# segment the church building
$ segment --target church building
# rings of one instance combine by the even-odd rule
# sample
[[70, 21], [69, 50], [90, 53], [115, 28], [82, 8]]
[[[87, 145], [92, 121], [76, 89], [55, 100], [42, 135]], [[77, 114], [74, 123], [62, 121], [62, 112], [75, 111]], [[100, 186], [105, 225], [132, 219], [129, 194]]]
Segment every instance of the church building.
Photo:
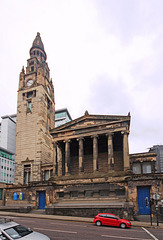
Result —
[[[15, 184], [10, 184], [6, 186], [5, 193], [5, 206], [23, 206], [28, 208], [45, 209], [47, 214], [58, 214], [80, 216], [88, 216], [93, 217], [99, 212], [109, 212], [114, 213], [121, 217], [132, 219], [133, 213], [139, 210], [138, 194], [144, 199], [147, 193], [149, 201], [151, 195], [163, 187], [162, 174], [157, 174], [155, 167], [156, 155], [154, 152], [137, 155], [129, 156], [129, 149], [128, 136], [130, 132], [130, 124], [131, 118], [130, 113], [122, 116], [118, 115], [93, 115], [86, 111], [84, 115], [60, 126], [55, 127], [55, 112], [54, 89], [47, 61], [47, 56], [39, 33], [38, 32], [30, 50], [30, 57], [27, 61], [26, 71], [23, 66], [19, 79], [17, 107], [16, 138], [15, 173]], [[151, 172], [145, 175], [142, 171], [136, 172], [139, 166], [150, 166]], [[143, 203], [143, 208], [145, 203], [142, 199]]]

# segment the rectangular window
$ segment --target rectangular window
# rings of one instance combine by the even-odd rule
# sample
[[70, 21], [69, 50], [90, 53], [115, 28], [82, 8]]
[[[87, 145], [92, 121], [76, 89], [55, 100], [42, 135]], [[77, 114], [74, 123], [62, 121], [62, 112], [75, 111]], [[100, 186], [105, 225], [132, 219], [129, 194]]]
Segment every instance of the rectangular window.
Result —
[[103, 197], [108, 197], [109, 195], [109, 191], [107, 190], [101, 190], [100, 192], [100, 196]]
[[2, 200], [3, 194], [3, 189], [0, 189], [0, 200]]
[[31, 180], [31, 166], [29, 163], [28, 165], [24, 165], [24, 184], [28, 184]]
[[44, 173], [44, 179], [47, 180], [49, 179], [49, 170], [45, 170]]
[[28, 101], [28, 109], [30, 109], [31, 111], [32, 105], [31, 101]]
[[29, 91], [31, 92], [27, 92], [27, 98], [32, 98], [33, 95], [33, 91]]
[[59, 192], [59, 198], [64, 198], [64, 192]]
[[[29, 66], [30, 64], [30, 66], [34, 64], [34, 61], [30, 61]], [[34, 50], [34, 52], [35, 52], [35, 51]]]
[[143, 174], [147, 174], [152, 172], [151, 169], [151, 163], [143, 163]]
[[73, 198], [77, 198], [78, 196], [78, 192], [76, 191], [72, 191], [71, 194], [72, 199]]
[[132, 169], [134, 174], [141, 174], [141, 167], [140, 163], [133, 163]]
[[31, 180], [31, 172], [29, 170], [28, 175], [28, 182], [32, 181]]
[[93, 191], [89, 190], [87, 191], [85, 191], [85, 197], [88, 198], [93, 197]]
[[25, 172], [24, 175], [24, 184], [27, 184], [28, 183], [27, 178], [27, 172]]
[[119, 196], [124, 196], [125, 194], [125, 189], [117, 189], [116, 191], [116, 195]]

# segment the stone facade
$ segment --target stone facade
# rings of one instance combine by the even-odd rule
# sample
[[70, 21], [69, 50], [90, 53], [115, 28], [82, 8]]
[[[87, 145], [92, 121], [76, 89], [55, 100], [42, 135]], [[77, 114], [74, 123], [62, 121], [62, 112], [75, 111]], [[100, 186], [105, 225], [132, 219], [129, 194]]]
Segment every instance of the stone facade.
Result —
[[129, 132], [130, 120], [130, 115], [125, 116], [93, 115], [89, 115], [88, 113], [83, 116], [66, 124], [56, 128], [51, 131], [52, 137], [53, 135], [54, 151], [58, 151], [58, 162], [56, 162], [55, 170], [58, 176], [68, 175], [72, 175], [90, 173], [97, 173], [103, 172], [108, 173], [114, 171], [125, 171], [130, 168], [129, 159], [128, 136]]
[[49, 132], [49, 130], [54, 128], [54, 122], [55, 124], [54, 116], [55, 112], [54, 93], [54, 89], [52, 81], [50, 78], [50, 71], [47, 63], [46, 62], [46, 55], [42, 41], [39, 32], [36, 37], [30, 50], [30, 59], [27, 60], [27, 64], [26, 73], [24, 67], [20, 73], [19, 84], [17, 106], [17, 115], [16, 138], [16, 153], [15, 160], [16, 164], [15, 181], [16, 184], [20, 183], [22, 184], [27, 183], [31, 181], [41, 181], [41, 164], [51, 162], [53, 161], [53, 151], [52, 138]]
[[[49, 77], [49, 70], [46, 60], [46, 54], [39, 34], [38, 33], [30, 51], [30, 58], [27, 62], [26, 74], [23, 67], [20, 75], [18, 95], [17, 118], [16, 155], [16, 174], [15, 185], [6, 185], [5, 198], [5, 207], [16, 206], [27, 206], [37, 208], [46, 208], [46, 214], [52, 214], [82, 216], [92, 217], [99, 212], [111, 212], [116, 214], [121, 217], [132, 219], [134, 212], [137, 212], [140, 207], [138, 201], [138, 191], [142, 187], [148, 189], [150, 194], [159, 193], [162, 200], [162, 191], [163, 175], [156, 172], [155, 165], [156, 157], [155, 153], [145, 153], [129, 155], [129, 148], [128, 137], [130, 130], [130, 112], [127, 116], [104, 115], [90, 115], [87, 110], [84, 115], [76, 119], [55, 128], [54, 127], [54, 112], [55, 108], [54, 97], [54, 90], [52, 82]], [[144, 205], [144, 196], [142, 199]], [[24, 196], [21, 198], [16, 196]]]

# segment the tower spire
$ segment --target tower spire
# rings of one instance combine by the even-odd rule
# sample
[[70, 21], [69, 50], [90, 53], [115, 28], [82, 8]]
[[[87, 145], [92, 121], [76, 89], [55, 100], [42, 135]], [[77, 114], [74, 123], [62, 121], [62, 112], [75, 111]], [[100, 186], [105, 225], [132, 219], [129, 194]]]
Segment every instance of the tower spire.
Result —
[[41, 62], [46, 61], [47, 57], [46, 53], [44, 49], [44, 45], [43, 43], [39, 32], [37, 32], [37, 34], [33, 42], [32, 46], [30, 50], [30, 57], [37, 57], [37, 59]]

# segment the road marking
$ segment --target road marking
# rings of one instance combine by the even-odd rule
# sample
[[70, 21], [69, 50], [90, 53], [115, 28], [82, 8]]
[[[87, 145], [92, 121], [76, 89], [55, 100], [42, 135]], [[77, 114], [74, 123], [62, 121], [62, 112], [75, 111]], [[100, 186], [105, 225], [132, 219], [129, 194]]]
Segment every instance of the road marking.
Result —
[[82, 227], [86, 227], [88, 226], [82, 225], [74, 225], [73, 226]]
[[59, 225], [66, 225], [67, 227], [68, 224], [56, 223], [51, 222], [50, 224]]
[[[57, 225], [66, 225], [66, 226], [70, 224], [65, 224], [54, 222], [49, 223], [51, 224], [54, 225], [52, 224]], [[74, 225], [73, 223], [73, 226], [82, 227], [86, 227], [88, 226], [82, 225]]]
[[58, 230], [47, 229], [39, 228], [32, 228], [38, 230], [52, 231], [57, 232], [66, 233], [77, 234], [77, 232], [68, 231]]
[[159, 239], [155, 237], [152, 233], [149, 232], [146, 228], [142, 227], [142, 229], [146, 232], [155, 240], [159, 240]]
[[[145, 231], [141, 229], [139, 230], [137, 229], [135, 230], [131, 228], [127, 229], [116, 228], [116, 231], [121, 231], [125, 232], [123, 231], [128, 232], [135, 232], [133, 231], [139, 232], [143, 232]], [[107, 228], [104, 230], [111, 231], [109, 230], [113, 228]]]
[[129, 237], [115, 236], [105, 235], [101, 235], [102, 237], [115, 238], [128, 239], [141, 240], [150, 240], [152, 239], [148, 239], [144, 238], [146, 239], [142, 238], [144, 239], [140, 238], [135, 238]]

